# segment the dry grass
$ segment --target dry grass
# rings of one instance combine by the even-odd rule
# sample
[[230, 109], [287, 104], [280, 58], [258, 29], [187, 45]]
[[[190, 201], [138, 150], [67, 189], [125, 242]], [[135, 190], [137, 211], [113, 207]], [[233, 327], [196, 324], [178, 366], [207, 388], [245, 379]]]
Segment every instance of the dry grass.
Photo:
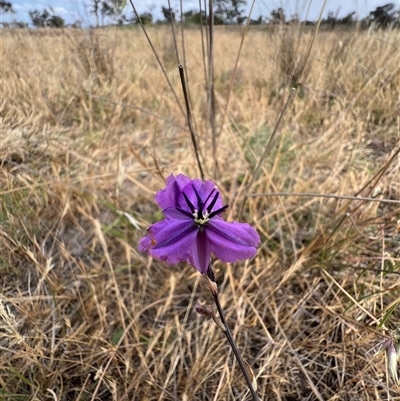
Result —
[[[227, 344], [214, 324], [196, 315], [193, 308], [198, 301], [212, 302], [201, 278], [190, 266], [168, 267], [137, 252], [137, 242], [147, 225], [162, 217], [152, 198], [170, 173], [182, 172], [194, 177], [197, 172], [185, 119], [140, 30], [109, 30], [95, 32], [69, 31], [59, 35], [2, 31], [0, 187], [0, 400], [245, 400], [250, 396]], [[291, 196], [280, 197], [248, 196], [242, 219], [257, 227], [263, 241], [255, 260], [229, 265], [215, 263], [223, 304], [241, 352], [256, 373], [261, 400], [400, 400], [400, 393], [386, 369], [384, 353], [373, 358], [370, 350], [389, 333], [377, 326], [399, 299], [400, 252], [400, 204]], [[400, 71], [399, 32], [354, 33], [322, 32], [317, 38], [301, 85], [285, 116], [271, 150], [249, 192], [297, 192], [369, 196], [396, 200], [400, 199], [399, 116]], [[218, 139], [219, 184], [230, 207], [228, 219], [236, 217], [243, 196], [243, 181], [251, 176], [289, 93], [285, 83], [293, 80], [311, 39], [311, 32], [302, 32], [295, 42], [282, 33], [248, 32], [223, 129]], [[194, 117], [203, 161], [208, 178], [213, 165], [199, 34], [190, 30], [185, 34]], [[216, 92], [218, 104], [223, 108], [241, 35], [236, 30], [216, 32]], [[170, 30], [148, 30], [183, 106], [178, 72], [167, 54]], [[396, 307], [384, 324], [387, 329], [397, 328], [400, 312]]]

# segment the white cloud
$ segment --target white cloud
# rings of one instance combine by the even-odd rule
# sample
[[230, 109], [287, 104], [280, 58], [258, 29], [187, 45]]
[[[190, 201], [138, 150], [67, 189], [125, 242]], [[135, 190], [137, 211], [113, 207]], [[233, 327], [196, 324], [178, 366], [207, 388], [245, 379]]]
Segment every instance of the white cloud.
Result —
[[68, 11], [63, 7], [53, 7], [53, 9], [55, 13], [55, 14], [60, 15], [68, 15], [71, 13]]

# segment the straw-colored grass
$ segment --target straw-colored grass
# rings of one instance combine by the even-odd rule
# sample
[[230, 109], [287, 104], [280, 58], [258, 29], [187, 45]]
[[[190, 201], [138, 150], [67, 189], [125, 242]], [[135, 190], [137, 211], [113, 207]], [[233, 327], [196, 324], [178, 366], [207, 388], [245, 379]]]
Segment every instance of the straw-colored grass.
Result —
[[[138, 252], [137, 243], [148, 225], [162, 217], [152, 198], [169, 174], [181, 172], [196, 178], [198, 171], [184, 116], [141, 31], [108, 29], [91, 32], [67, 30], [61, 33], [17, 31], [1, 32], [0, 247], [0, 400], [144, 400], [248, 400], [250, 395], [227, 343], [214, 323], [194, 313], [196, 302], [213, 302], [200, 275], [188, 265], [169, 267]], [[372, 349], [398, 326], [400, 315], [397, 307], [379, 328], [391, 307], [399, 303], [400, 245], [400, 204], [328, 198], [248, 195], [241, 218], [258, 229], [263, 242], [255, 259], [231, 265], [215, 262], [222, 303], [242, 355], [254, 369], [261, 400], [400, 400], [400, 392], [387, 371], [384, 352], [374, 357]], [[286, 192], [359, 196], [400, 200], [400, 159], [398, 155], [400, 130], [400, 32], [320, 32], [307, 61], [305, 57], [313, 32], [289, 31], [250, 31], [245, 40], [226, 116], [222, 117], [241, 37], [240, 30], [217, 30], [215, 37], [215, 84], [218, 106], [217, 121], [218, 131], [218, 175], [214, 177], [230, 207], [225, 216], [230, 220], [237, 218], [244, 195]], [[203, 166], [210, 180], [214, 164], [199, 32], [185, 31], [188, 74], [193, 113]], [[184, 103], [169, 28], [149, 29], [149, 34], [183, 108]], [[251, 188], [244, 194], [244, 188], [262, 154], [289, 93], [288, 82], [302, 81], [283, 119], [272, 146]]]

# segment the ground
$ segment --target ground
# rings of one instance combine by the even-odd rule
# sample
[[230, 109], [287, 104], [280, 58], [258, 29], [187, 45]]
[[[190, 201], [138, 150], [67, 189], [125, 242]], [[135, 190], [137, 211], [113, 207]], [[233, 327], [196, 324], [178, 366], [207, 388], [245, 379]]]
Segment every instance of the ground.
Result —
[[222, 304], [237, 345], [254, 372], [260, 400], [400, 400], [400, 391], [388, 369], [386, 350], [376, 355], [380, 343], [392, 335], [399, 322], [400, 214], [399, 151], [400, 115], [400, 56], [398, 31], [318, 32], [293, 26], [268, 30], [218, 29], [215, 33], [215, 134], [212, 133], [200, 30], [176, 28], [178, 60], [170, 27], [151, 28], [147, 31], [163, 70], [139, 27], [132, 29], [2, 31], [0, 130], [0, 351], [0, 398], [7, 400], [247, 400], [251, 397], [227, 342], [213, 321], [195, 313], [196, 303], [213, 304], [205, 279], [188, 264], [169, 266], [138, 251], [137, 245], [147, 226], [163, 218], [153, 198], [171, 173], [200, 177], [188, 127], [177, 62], [185, 65], [195, 134], [205, 178], [214, 180], [229, 208], [223, 217], [251, 224], [262, 237], [256, 257], [230, 265], [216, 260], [214, 266]]

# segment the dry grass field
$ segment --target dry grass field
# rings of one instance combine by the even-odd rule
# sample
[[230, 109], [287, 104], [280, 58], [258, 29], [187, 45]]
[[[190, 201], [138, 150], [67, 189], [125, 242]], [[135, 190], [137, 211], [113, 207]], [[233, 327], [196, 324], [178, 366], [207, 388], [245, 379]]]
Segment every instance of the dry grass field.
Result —
[[[202, 276], [187, 264], [170, 267], [136, 250], [147, 226], [163, 217], [153, 198], [171, 172], [199, 177], [187, 124], [171, 29], [166, 27], [148, 29], [149, 36], [171, 82], [169, 86], [141, 30], [106, 29], [95, 31], [2, 31], [0, 83], [0, 400], [14, 401], [73, 401], [250, 400], [250, 394], [227, 342], [215, 324], [194, 312], [197, 302], [213, 303]], [[393, 334], [400, 320], [400, 65], [400, 32], [319, 32], [308, 60], [306, 56], [313, 34], [292, 26], [283, 31], [252, 30], [247, 33], [236, 73], [234, 68], [242, 35], [240, 30], [215, 30], [215, 71], [217, 150], [213, 150], [199, 30], [186, 30], [183, 35], [177, 26], [178, 48], [184, 40], [193, 117], [205, 176], [217, 183], [229, 208], [224, 216], [230, 221], [240, 218], [257, 229], [262, 241], [256, 257], [243, 263], [214, 265], [222, 303], [238, 347], [256, 375], [260, 400], [305, 401], [335, 401], [400, 400], [400, 391], [388, 369], [386, 351], [375, 355], [380, 343]], [[254, 170], [266, 147], [290, 92], [290, 84], [301, 79], [258, 172]], [[339, 196], [370, 198], [362, 201]]]

